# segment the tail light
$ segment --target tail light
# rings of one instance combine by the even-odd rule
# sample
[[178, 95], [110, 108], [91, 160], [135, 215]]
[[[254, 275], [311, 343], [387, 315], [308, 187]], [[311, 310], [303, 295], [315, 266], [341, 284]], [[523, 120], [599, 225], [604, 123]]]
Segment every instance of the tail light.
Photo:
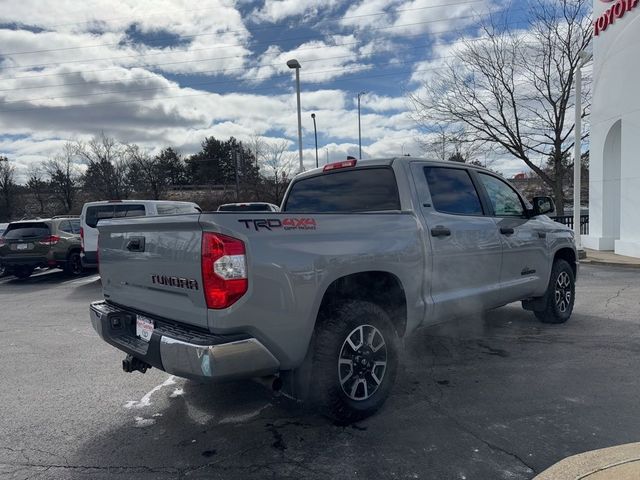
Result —
[[248, 286], [245, 244], [240, 240], [219, 234], [204, 231], [202, 241], [202, 248], [201, 263], [204, 293], [208, 309], [223, 309], [232, 305], [247, 292]]
[[323, 172], [335, 170], [344, 168], [348, 168], [355, 167], [358, 160], [354, 159], [347, 159], [349, 160], [338, 162], [337, 162], [325, 165], [323, 169]]
[[5, 245], [6, 243], [5, 239], [3, 238], [5, 237], [0, 237], [0, 247]]
[[52, 246], [56, 244], [57, 244], [60, 239], [60, 237], [55, 235], [51, 235], [49, 236], [44, 238], [38, 241], [37, 243], [41, 245], [48, 246]]
[[80, 234], [81, 246], [81, 250], [84, 251], [84, 231], [83, 227], [80, 227]]

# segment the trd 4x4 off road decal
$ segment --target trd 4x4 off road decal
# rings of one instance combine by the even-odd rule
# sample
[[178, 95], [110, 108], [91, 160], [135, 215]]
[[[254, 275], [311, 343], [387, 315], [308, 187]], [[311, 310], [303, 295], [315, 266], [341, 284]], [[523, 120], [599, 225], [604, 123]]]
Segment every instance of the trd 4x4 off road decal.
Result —
[[244, 224], [247, 229], [253, 228], [257, 231], [261, 229], [265, 229], [271, 231], [275, 229], [282, 228], [285, 230], [316, 230], [317, 224], [314, 218], [287, 218], [282, 220], [278, 219], [240, 219], [239, 222]]

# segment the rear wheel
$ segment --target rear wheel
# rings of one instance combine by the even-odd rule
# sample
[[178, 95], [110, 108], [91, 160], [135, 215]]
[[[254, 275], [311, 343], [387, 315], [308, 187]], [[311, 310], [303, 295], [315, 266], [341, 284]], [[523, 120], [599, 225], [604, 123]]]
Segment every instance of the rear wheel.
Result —
[[316, 329], [315, 348], [313, 361], [312, 392], [311, 398], [317, 401], [325, 414], [341, 422], [348, 423], [360, 420], [373, 414], [383, 405], [394, 384], [399, 361], [398, 350], [399, 341], [397, 333], [387, 313], [377, 305], [363, 301], [350, 301], [337, 307], [323, 316]]
[[13, 272], [14, 276], [15, 276], [20, 279], [25, 279], [31, 276], [34, 270], [34, 268], [33, 267], [25, 266], [17, 266], [19, 267], [15, 267]]
[[544, 310], [534, 312], [537, 318], [544, 323], [553, 323], [557, 324], [566, 322], [571, 317], [575, 299], [575, 277], [572, 268], [565, 260], [559, 259], [554, 262], [550, 279], [546, 294], [546, 302]]
[[66, 274], [71, 276], [75, 276], [79, 275], [83, 273], [83, 269], [81, 261], [80, 252], [73, 252], [68, 255], [64, 270]]

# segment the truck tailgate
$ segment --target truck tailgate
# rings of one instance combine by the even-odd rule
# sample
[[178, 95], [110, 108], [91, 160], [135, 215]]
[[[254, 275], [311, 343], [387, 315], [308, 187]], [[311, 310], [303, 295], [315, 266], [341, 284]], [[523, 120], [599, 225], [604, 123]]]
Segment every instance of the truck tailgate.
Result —
[[99, 262], [105, 298], [111, 302], [145, 313], [200, 327], [207, 328], [207, 308], [202, 288], [201, 257], [201, 243], [202, 231], [199, 222], [199, 213], [158, 217], [139, 217], [134, 219], [108, 220], [99, 222]]

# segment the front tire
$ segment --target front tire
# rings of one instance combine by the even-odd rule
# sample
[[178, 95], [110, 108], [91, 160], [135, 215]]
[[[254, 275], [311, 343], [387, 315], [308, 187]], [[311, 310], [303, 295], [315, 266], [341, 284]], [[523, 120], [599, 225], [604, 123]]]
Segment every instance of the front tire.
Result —
[[549, 283], [546, 294], [546, 301], [544, 310], [534, 312], [536, 316], [541, 322], [555, 324], [565, 323], [570, 317], [573, 310], [575, 298], [575, 276], [572, 268], [566, 260], [559, 259], [554, 262]]
[[399, 340], [398, 335], [387, 313], [377, 305], [364, 301], [350, 301], [341, 304], [322, 315], [316, 328], [311, 389], [311, 397], [319, 406], [326, 415], [342, 423], [351, 423], [365, 418], [376, 412], [384, 403], [394, 384], [399, 362]]

